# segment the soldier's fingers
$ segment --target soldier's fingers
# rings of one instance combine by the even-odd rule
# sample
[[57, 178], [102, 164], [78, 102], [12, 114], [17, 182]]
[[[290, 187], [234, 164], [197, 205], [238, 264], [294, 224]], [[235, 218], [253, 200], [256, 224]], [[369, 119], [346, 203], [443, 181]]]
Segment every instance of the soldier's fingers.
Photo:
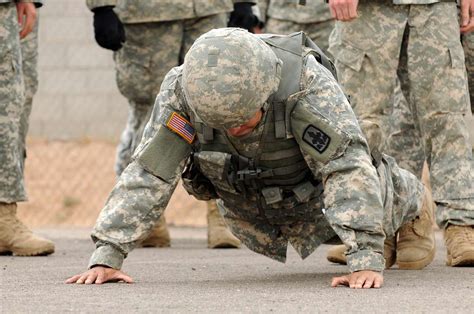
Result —
[[364, 282], [363, 288], [368, 289], [366, 288], [371, 288], [373, 286], [374, 280], [376, 278], [370, 277], [368, 278], [366, 278], [365, 283]]
[[365, 282], [366, 282], [367, 277], [365, 276], [359, 276], [356, 281], [354, 287], [354, 288], [359, 289], [363, 287], [364, 283]]
[[374, 280], [373, 287], [376, 288], [380, 288], [382, 286], [383, 282], [383, 277], [381, 276], [376, 276]]
[[329, 6], [332, 18], [336, 19], [337, 18], [337, 14], [335, 9], [334, 9], [332, 5]]
[[341, 276], [339, 277], [334, 277], [332, 280], [331, 285], [332, 287], [336, 287], [340, 285], [342, 285], [347, 286], [349, 283], [347, 276]]
[[349, 6], [348, 4], [344, 4], [341, 9], [341, 11], [343, 15], [344, 20], [347, 21], [351, 20], [349, 10]]
[[98, 274], [95, 272], [91, 272], [93, 273], [90, 273], [87, 277], [85, 281], [85, 284], [91, 284], [95, 282], [97, 278]]
[[357, 273], [353, 273], [353, 275], [352, 273], [349, 279], [349, 287], [351, 288], [355, 288], [357, 280], [359, 279], [359, 275]]
[[356, 18], [358, 17], [357, 10], [357, 5], [350, 5], [349, 8], [349, 17], [351, 20]]
[[85, 274], [81, 275], [80, 278], [75, 282], [78, 284], [83, 284], [85, 281], [87, 277], [87, 274], [83, 275]]
[[101, 271], [99, 272], [98, 273], [96, 281], [96, 284], [103, 284], [105, 281], [106, 280], [105, 276], [105, 272]]
[[113, 273], [108, 280], [112, 280], [123, 281], [127, 283], [133, 283], [133, 279], [131, 277], [124, 273], [120, 271], [117, 271]]
[[468, 1], [461, 1], [461, 26], [463, 26], [463, 27], [468, 25], [470, 20], [470, 6]]
[[74, 276], [73, 276], [69, 278], [65, 281], [65, 283], [70, 284], [75, 282], [82, 276], [80, 275], [76, 275]]
[[24, 24], [21, 31], [20, 32], [20, 37], [21, 39], [27, 36], [33, 29], [36, 19], [36, 13], [34, 12], [25, 11], [25, 19]]

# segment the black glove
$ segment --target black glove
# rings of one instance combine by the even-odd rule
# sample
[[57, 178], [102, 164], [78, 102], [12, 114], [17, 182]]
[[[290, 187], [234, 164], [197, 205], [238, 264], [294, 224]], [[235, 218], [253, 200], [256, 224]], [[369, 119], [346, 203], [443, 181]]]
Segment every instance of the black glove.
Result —
[[231, 13], [228, 25], [230, 27], [239, 27], [245, 29], [252, 33], [254, 28], [259, 24], [258, 18], [253, 14], [252, 9], [252, 3], [243, 2], [241, 3], [235, 3], [233, 12]]
[[103, 48], [115, 51], [119, 50], [122, 46], [125, 41], [125, 33], [123, 25], [120, 20], [115, 13], [112, 6], [104, 6], [93, 9], [94, 15], [94, 23], [93, 21], [96, 42]]

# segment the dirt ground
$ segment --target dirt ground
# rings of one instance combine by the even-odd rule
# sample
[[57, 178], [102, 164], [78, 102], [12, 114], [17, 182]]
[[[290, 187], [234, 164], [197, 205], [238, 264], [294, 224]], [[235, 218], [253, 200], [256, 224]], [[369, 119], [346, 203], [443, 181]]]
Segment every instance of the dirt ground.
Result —
[[[86, 139], [78, 141], [50, 141], [38, 139], [29, 139], [27, 146], [28, 152], [25, 174], [29, 201], [19, 204], [19, 217], [29, 226], [33, 227], [56, 226], [77, 226], [88, 227], [93, 225], [100, 211], [115, 183], [115, 178], [113, 167], [115, 156], [115, 143]], [[206, 226], [206, 208], [205, 203], [194, 200], [179, 186], [174, 194], [165, 214], [168, 223], [179, 226]]]

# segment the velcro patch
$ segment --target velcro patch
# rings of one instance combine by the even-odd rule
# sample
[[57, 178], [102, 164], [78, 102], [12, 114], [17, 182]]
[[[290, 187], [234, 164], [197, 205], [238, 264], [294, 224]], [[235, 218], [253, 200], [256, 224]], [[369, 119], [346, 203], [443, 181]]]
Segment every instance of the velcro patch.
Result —
[[180, 136], [190, 144], [192, 144], [196, 135], [194, 127], [190, 124], [190, 122], [177, 113], [176, 112], [172, 112], [168, 119], [166, 123], [166, 126], [171, 130], [176, 133]]
[[303, 140], [312, 147], [322, 154], [328, 148], [331, 141], [331, 137], [324, 132], [318, 128], [312, 125], [309, 125], [305, 130], [303, 134]]

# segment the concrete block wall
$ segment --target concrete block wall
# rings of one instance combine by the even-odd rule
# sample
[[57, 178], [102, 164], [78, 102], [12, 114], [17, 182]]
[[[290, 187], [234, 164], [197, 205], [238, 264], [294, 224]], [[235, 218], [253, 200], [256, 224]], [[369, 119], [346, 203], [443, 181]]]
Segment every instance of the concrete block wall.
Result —
[[127, 101], [119, 92], [116, 86], [113, 58], [113, 53], [98, 46], [93, 39], [92, 13], [87, 8], [84, 0], [47, 0], [44, 6], [40, 10], [39, 41], [39, 88], [34, 100], [33, 108], [30, 120], [29, 136], [53, 139], [66, 139], [93, 138], [117, 141], [125, 123], [128, 110]]

